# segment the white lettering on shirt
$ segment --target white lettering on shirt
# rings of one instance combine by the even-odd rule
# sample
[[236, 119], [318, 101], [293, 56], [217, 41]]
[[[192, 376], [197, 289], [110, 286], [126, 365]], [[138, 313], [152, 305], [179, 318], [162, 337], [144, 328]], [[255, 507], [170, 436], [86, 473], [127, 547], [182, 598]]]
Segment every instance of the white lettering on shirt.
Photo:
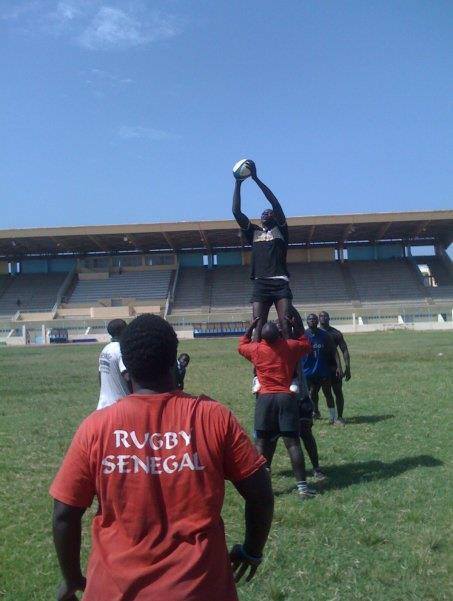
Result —
[[192, 453], [187, 451], [180, 455], [176, 454], [178, 446], [189, 447], [191, 442], [191, 433], [182, 430], [177, 432], [172, 431], [163, 433], [157, 432], [138, 433], [134, 430], [130, 432], [118, 429], [113, 432], [115, 447], [128, 449], [132, 447], [141, 450], [148, 448], [154, 451], [174, 450], [174, 454], [167, 456], [147, 455], [141, 456], [134, 454], [107, 455], [102, 461], [103, 474], [110, 475], [116, 471], [120, 474], [135, 474], [142, 473], [154, 475], [159, 475], [163, 473], [172, 474], [185, 470], [200, 471], [205, 469], [197, 452]]

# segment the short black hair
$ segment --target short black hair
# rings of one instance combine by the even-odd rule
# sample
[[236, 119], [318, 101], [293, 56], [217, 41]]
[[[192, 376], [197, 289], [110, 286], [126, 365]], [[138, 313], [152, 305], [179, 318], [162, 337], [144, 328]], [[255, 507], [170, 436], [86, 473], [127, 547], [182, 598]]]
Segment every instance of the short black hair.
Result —
[[281, 337], [280, 332], [277, 326], [274, 322], [266, 322], [263, 327], [261, 332], [261, 336], [263, 340], [264, 340], [270, 344], [272, 344]]
[[110, 336], [114, 338], [119, 338], [127, 326], [127, 323], [122, 319], [115, 319], [111, 321], [110, 321], [107, 326], [107, 330]]
[[176, 363], [178, 340], [175, 332], [171, 325], [159, 316], [152, 314], [143, 314], [133, 320], [123, 332], [120, 343], [121, 347], [122, 358], [128, 372], [137, 382], [141, 384], [158, 382], [169, 373]]

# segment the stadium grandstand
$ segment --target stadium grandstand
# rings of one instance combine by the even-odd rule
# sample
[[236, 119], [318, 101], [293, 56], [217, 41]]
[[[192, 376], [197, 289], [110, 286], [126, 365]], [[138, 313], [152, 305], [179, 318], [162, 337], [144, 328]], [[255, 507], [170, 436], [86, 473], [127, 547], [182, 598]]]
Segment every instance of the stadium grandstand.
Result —
[[[160, 313], [173, 323], [181, 336], [225, 335], [242, 331], [250, 316], [249, 298], [251, 291], [249, 276], [250, 250], [234, 220], [220, 221], [0, 230], [0, 341], [8, 344], [45, 343], [52, 329], [65, 328], [71, 340], [105, 340], [107, 322], [114, 317], [130, 318], [144, 312]], [[447, 250], [453, 239], [453, 211], [439, 211], [294, 217], [289, 219], [290, 243], [288, 258], [295, 304], [302, 314], [323, 309], [329, 310], [334, 322], [347, 331], [363, 331], [388, 327], [452, 328], [453, 286], [453, 266]]]

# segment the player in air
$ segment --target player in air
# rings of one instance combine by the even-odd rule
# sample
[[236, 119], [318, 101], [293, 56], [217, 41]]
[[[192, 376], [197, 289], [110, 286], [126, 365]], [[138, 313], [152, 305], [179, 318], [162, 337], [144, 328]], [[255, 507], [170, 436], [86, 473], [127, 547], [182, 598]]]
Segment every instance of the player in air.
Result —
[[[273, 515], [273, 493], [264, 458], [260, 456], [235, 417], [227, 407], [205, 396], [192, 396], [174, 389], [174, 366], [176, 362], [178, 339], [170, 324], [157, 315], [140, 315], [128, 325], [121, 338], [121, 352], [132, 383], [133, 393], [110, 406], [90, 414], [79, 427], [50, 490], [54, 500], [53, 532], [55, 545], [63, 578], [57, 596], [58, 601], [76, 601], [76, 591], [84, 590], [83, 601], [146, 600], [188, 601], [195, 600], [238, 601], [235, 583], [244, 576], [250, 581], [261, 562]], [[234, 546], [228, 555], [221, 513], [225, 490], [225, 480], [230, 480], [245, 501], [244, 543]], [[80, 559], [82, 516], [96, 498], [98, 509], [92, 521], [92, 548], [88, 562], [86, 580], [82, 573]]]
[[262, 329], [267, 320], [270, 308], [275, 305], [284, 338], [289, 338], [287, 319], [290, 315], [291, 302], [293, 297], [289, 284], [289, 274], [286, 261], [288, 244], [288, 228], [285, 215], [279, 202], [270, 189], [258, 178], [255, 163], [251, 161], [246, 161], [253, 179], [273, 208], [264, 210], [261, 216], [261, 226], [251, 223], [250, 219], [241, 211], [241, 179], [236, 179], [232, 208], [233, 214], [247, 241], [252, 247], [251, 276], [253, 283], [253, 290], [251, 300], [253, 304], [253, 318], [256, 322], [254, 338], [260, 342]]
[[[345, 364], [344, 375], [345, 380], [348, 381], [351, 379], [350, 358], [349, 350], [343, 335], [339, 330], [330, 325], [330, 317], [328, 311], [322, 311], [319, 315], [319, 323], [320, 329], [327, 332], [333, 339], [337, 348], [341, 350]], [[343, 372], [337, 375], [336, 366], [332, 363], [331, 386], [334, 393], [337, 411], [337, 417], [338, 421], [344, 423], [343, 415], [344, 405], [344, 399], [342, 386]]]
[[99, 374], [100, 394], [97, 409], [101, 409], [114, 403], [130, 393], [130, 388], [125, 376], [127, 371], [122, 361], [119, 339], [127, 326], [126, 322], [121, 319], [115, 319], [110, 321], [107, 327], [107, 331], [111, 337], [111, 341], [103, 348], [99, 357]]
[[341, 370], [338, 362], [338, 358], [335, 343], [328, 333], [318, 328], [319, 319], [316, 314], [312, 313], [307, 316], [307, 324], [308, 328], [305, 332], [306, 337], [310, 340], [312, 346], [312, 350], [302, 361], [302, 367], [309, 389], [310, 397], [314, 405], [314, 416], [318, 419], [320, 418], [319, 405], [319, 391], [321, 388], [326, 398], [329, 414], [329, 423], [337, 425], [342, 425], [337, 418], [334, 400], [331, 389], [331, 384], [332, 364], [336, 365], [335, 373], [339, 377]]
[[238, 352], [254, 365], [262, 388], [256, 397], [254, 426], [257, 450], [266, 458], [268, 468], [270, 469], [278, 438], [282, 437], [290, 459], [297, 486], [298, 493], [302, 499], [315, 496], [316, 492], [308, 487], [306, 479], [305, 464], [300, 442], [298, 401], [295, 395], [289, 391], [295, 368], [302, 356], [310, 352], [311, 348], [310, 343], [301, 332], [296, 331], [297, 339], [283, 339], [276, 324], [268, 321], [262, 328], [261, 342], [252, 342], [252, 333], [259, 319], [257, 316], [239, 342]]
[[178, 358], [176, 364], [175, 376], [176, 378], [176, 385], [177, 389], [182, 390], [184, 389], [184, 382], [186, 371], [190, 361], [190, 356], [186, 353], [181, 353]]

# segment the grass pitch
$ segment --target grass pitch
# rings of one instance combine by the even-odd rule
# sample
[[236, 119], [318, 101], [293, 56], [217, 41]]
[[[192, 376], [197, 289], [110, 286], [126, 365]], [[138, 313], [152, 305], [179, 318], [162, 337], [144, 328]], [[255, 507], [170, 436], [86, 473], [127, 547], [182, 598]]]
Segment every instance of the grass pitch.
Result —
[[[294, 493], [294, 483], [282, 443], [278, 447], [273, 468], [273, 483], [276, 495], [275, 517], [263, 564], [252, 583], [239, 585], [240, 601], [351, 601], [356, 600], [389, 601], [414, 600], [437, 601], [451, 599], [451, 560], [452, 488], [448, 478], [450, 405], [453, 399], [453, 332], [424, 333], [392, 332], [347, 336], [352, 356], [353, 379], [345, 385], [347, 428], [328, 427], [326, 419], [314, 425], [322, 464], [330, 478], [317, 498], [302, 503]], [[51, 500], [46, 492], [78, 423], [97, 405], [97, 346], [0, 349], [1, 470], [3, 485], [0, 491], [0, 600], [11, 601], [52, 600], [60, 577], [51, 539]], [[235, 352], [236, 340], [183, 341], [179, 348], [192, 354], [185, 387], [190, 392], [207, 394], [231, 407], [248, 430], [252, 432], [253, 400], [250, 394], [250, 366]], [[243, 502], [229, 484], [223, 511], [229, 545], [243, 540]], [[87, 512], [84, 522], [84, 557], [89, 546], [89, 524], [92, 513]]]

